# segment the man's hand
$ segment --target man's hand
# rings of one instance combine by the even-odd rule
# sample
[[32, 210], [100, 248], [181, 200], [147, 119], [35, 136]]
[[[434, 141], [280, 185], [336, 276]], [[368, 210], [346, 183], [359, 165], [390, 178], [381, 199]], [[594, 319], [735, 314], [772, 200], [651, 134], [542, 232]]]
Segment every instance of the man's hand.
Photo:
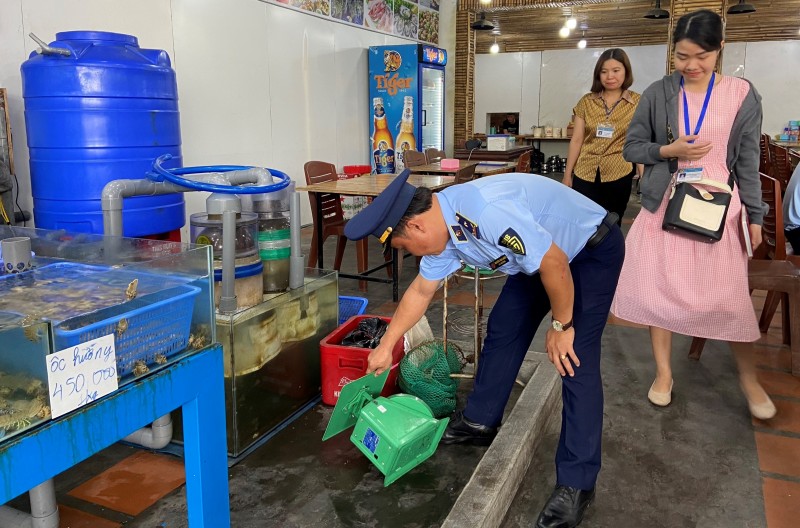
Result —
[[575, 334], [574, 328], [559, 332], [551, 328], [546, 335], [546, 350], [550, 360], [557, 369], [561, 376], [569, 375], [574, 376], [573, 364], [578, 368], [580, 365], [580, 361], [573, 349], [573, 345]]
[[367, 374], [375, 372], [376, 377], [392, 366], [392, 356], [393, 346], [389, 346], [386, 340], [383, 340], [375, 349], [370, 352], [368, 359]]

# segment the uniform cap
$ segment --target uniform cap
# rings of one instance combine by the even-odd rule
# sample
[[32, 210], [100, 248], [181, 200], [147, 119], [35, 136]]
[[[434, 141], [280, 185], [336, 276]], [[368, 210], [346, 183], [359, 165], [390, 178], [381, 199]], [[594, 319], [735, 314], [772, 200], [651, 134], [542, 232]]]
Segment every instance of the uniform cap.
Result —
[[344, 232], [346, 237], [351, 240], [360, 240], [372, 234], [378, 238], [383, 244], [391, 233], [405, 213], [414, 196], [416, 187], [406, 183], [411, 171], [407, 169], [399, 175], [364, 209], [347, 222]]

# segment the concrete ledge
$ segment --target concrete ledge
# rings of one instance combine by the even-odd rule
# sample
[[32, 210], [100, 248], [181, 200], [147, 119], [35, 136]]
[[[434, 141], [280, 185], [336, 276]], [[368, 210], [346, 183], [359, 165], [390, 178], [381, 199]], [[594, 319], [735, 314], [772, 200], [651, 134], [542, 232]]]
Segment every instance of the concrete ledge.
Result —
[[500, 429], [495, 439], [486, 452], [442, 525], [443, 528], [462, 528], [466, 526], [484, 528], [499, 527], [504, 519], [530, 464], [536, 449], [553, 416], [558, 412], [561, 406], [561, 381], [557, 371], [550, 365], [544, 354], [529, 351], [521, 372], [521, 377], [532, 368], [533, 372], [512, 410]]

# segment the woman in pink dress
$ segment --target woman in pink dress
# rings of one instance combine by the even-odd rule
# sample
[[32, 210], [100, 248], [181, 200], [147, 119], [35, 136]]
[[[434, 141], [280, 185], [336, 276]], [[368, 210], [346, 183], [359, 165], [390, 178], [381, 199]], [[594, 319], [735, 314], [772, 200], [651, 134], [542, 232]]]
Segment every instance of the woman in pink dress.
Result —
[[[775, 407], [756, 378], [751, 342], [761, 337], [748, 289], [747, 258], [741, 220], [743, 207], [749, 220], [749, 235], [754, 248], [761, 243], [761, 225], [768, 206], [762, 201], [759, 174], [759, 140], [762, 115], [760, 96], [749, 81], [713, 73], [724, 43], [722, 19], [715, 13], [705, 10], [685, 14], [677, 23], [673, 38], [674, 73], [656, 82], [644, 92], [627, 133], [623, 154], [627, 161], [646, 165], [641, 183], [642, 207], [626, 239], [626, 258], [611, 311], [619, 318], [649, 326], [657, 374], [647, 396], [652, 404], [666, 407], [671, 401], [673, 382], [670, 362], [672, 333], [729, 341], [739, 368], [741, 386], [753, 415], [766, 420], [775, 415]], [[696, 176], [728, 184], [731, 172], [735, 183], [722, 239], [712, 244], [674, 232], [661, 229], [671, 187], [677, 177]]]

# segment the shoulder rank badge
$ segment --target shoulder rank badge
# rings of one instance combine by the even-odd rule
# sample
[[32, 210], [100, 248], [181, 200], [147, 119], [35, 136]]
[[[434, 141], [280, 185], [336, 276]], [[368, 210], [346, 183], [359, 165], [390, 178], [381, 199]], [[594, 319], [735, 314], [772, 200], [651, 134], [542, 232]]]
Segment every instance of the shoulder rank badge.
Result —
[[475, 238], [480, 240], [480, 234], [479, 230], [478, 225], [464, 216], [459, 213], [456, 213], [456, 218], [460, 226], [461, 226]]
[[452, 230], [453, 234], [457, 241], [462, 242], [467, 242], [468, 239], [464, 231], [460, 225], [450, 225], [450, 229]]
[[514, 254], [525, 255], [525, 247], [521, 238], [513, 228], [509, 228], [504, 232], [503, 232], [498, 241], [499, 245], [510, 249]]
[[500, 267], [507, 263], [509, 259], [506, 255], [502, 255], [490, 263], [489, 265], [492, 270], [495, 270]]

